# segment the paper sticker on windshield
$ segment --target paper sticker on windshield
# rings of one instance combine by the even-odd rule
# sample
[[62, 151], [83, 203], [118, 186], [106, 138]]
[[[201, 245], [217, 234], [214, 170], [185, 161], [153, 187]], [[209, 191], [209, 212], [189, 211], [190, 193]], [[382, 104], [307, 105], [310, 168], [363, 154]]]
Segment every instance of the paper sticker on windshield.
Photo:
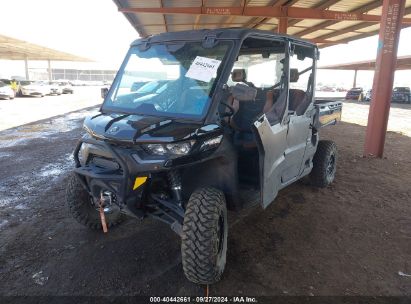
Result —
[[205, 57], [197, 56], [191, 65], [185, 76], [194, 79], [206, 82], [209, 82], [213, 77], [216, 73], [219, 66], [221, 62], [220, 60], [213, 59]]

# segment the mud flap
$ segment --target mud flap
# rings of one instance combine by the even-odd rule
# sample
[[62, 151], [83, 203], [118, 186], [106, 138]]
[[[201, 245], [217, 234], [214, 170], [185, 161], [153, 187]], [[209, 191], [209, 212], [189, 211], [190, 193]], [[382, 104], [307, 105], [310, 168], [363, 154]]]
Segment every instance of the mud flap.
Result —
[[260, 178], [260, 201], [263, 208], [266, 208], [275, 198], [281, 186], [281, 177], [285, 167], [285, 158], [284, 153], [287, 147], [287, 140], [286, 138], [288, 125], [279, 123], [271, 126], [265, 115], [264, 115], [254, 122], [253, 129], [257, 143], [259, 154]]

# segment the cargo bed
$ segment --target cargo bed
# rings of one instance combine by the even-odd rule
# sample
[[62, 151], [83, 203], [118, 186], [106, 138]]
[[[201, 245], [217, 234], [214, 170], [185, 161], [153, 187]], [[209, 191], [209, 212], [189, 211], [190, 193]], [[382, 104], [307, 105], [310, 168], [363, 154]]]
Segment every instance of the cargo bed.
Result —
[[316, 110], [316, 116], [314, 125], [316, 129], [326, 126], [330, 125], [334, 125], [341, 120], [342, 109], [343, 101], [336, 101], [320, 99], [316, 99], [314, 103]]

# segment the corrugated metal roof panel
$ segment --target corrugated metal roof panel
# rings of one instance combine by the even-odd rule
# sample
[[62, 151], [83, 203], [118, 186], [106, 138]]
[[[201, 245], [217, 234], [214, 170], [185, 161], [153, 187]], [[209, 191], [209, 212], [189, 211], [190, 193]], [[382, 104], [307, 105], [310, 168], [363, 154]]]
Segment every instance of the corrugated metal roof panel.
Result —
[[160, 7], [161, 5], [161, 1], [159, 0], [144, 1], [136, 0], [129, 0], [124, 4], [126, 8], [127, 7], [135, 8], [154, 7]]
[[334, 31], [323, 29], [321, 30], [319, 30], [309, 34], [304, 37], [306, 39], [313, 39], [321, 36], [327, 34], [331, 33]]
[[325, 28], [335, 30], [340, 30], [354, 25], [357, 24], [362, 23], [359, 21], [342, 21], [328, 26]]
[[298, 7], [309, 8], [313, 7], [320, 2], [317, 0], [301, 0], [303, 1], [299, 1], [292, 6]]
[[[156, 34], [165, 31], [175, 31], [206, 28], [231, 27], [243, 27], [256, 28], [275, 31], [278, 25], [278, 19], [258, 16], [253, 17], [245, 16], [213, 15], [179, 14], [144, 13], [123, 13], [142, 36]], [[327, 40], [337, 41], [349, 38], [364, 37], [364, 33], [375, 34], [375, 30], [379, 28], [379, 24], [356, 21], [322, 20], [309, 19], [295, 20], [289, 19], [288, 33], [310, 39], [325, 36]], [[283, 0], [165, 0], [113, 0], [119, 8], [137, 8], [184, 7], [199, 8], [202, 4], [206, 7], [240, 7], [244, 4], [254, 7], [263, 6], [272, 6], [281, 3], [288, 3]], [[328, 7], [329, 10], [344, 12], [362, 12], [370, 14], [381, 14], [381, 1], [371, 0], [342, 0], [336, 1], [312, 0], [289, 1], [291, 6], [305, 8]], [[406, 6], [411, 10], [411, 0], [406, 0]]]
[[277, 1], [269, 0], [252, 0], [247, 3], [248, 6], [268, 6], [272, 5]]
[[329, 38], [330, 41], [336, 41], [341, 40], [359, 35], [358, 33], [354, 33], [350, 32], [351, 33], [348, 33], [332, 37], [333, 38]]
[[333, 5], [331, 9], [337, 11], [348, 12], [361, 7], [371, 3], [376, 1], [374, 0], [370, 0], [366, 1], [362, 0], [342, 0]]
[[380, 25], [378, 24], [374, 24], [376, 25], [372, 25], [368, 27], [357, 30], [356, 32], [361, 33], [365, 33], [374, 31], [379, 29]]
[[[181, 0], [177, 1], [173, 0], [163, 0], [163, 3], [164, 7], [197, 7], [201, 6], [202, 2], [201, 0]], [[137, 0], [138, 1], [142, 2], [146, 2], [148, 4], [152, 1], [147, 1]], [[136, 0], [132, 0], [135, 1], [136, 1]]]

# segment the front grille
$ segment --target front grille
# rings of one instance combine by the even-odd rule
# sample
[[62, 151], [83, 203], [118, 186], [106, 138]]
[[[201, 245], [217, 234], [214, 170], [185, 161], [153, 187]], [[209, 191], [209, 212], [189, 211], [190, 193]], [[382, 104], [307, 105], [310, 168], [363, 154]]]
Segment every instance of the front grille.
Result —
[[121, 169], [120, 165], [114, 160], [113, 159], [109, 159], [97, 156], [93, 156], [90, 161], [89, 164], [95, 165], [97, 167], [102, 169], [111, 170], [117, 170]]

